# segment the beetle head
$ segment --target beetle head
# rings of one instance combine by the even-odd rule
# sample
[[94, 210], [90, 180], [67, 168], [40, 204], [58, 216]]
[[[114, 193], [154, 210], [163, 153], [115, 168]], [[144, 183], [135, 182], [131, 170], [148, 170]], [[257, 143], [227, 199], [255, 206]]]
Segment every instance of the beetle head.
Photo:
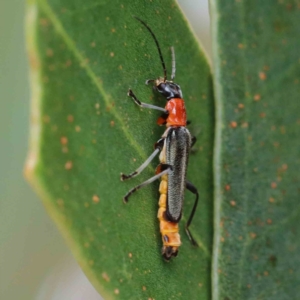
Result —
[[155, 80], [154, 79], [154, 84], [153, 88], [160, 93], [168, 100], [169, 100], [172, 98], [182, 98], [182, 92], [180, 86], [172, 81], [166, 80], [163, 79], [165, 78], [159, 78]]

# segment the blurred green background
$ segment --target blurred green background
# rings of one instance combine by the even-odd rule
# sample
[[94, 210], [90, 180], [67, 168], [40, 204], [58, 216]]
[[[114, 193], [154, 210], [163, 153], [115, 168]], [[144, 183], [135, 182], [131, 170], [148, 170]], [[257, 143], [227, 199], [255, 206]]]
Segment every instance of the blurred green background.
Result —
[[[24, 29], [26, 1], [18, 0], [0, 0], [0, 7], [0, 164], [0, 299], [11, 300], [20, 299], [24, 300], [31, 299], [58, 299], [100, 299], [75, 262], [55, 226], [50, 219], [40, 201], [23, 178], [23, 170], [28, 148], [30, 101], [29, 81]], [[208, 8], [207, 0], [180, 0], [179, 3], [191, 22], [196, 33], [209, 55], [211, 51], [210, 44]]]
[[29, 127], [29, 93], [28, 70], [24, 36], [24, 18], [25, 2], [20, 0], [0, 0], [0, 7], [0, 129], [0, 179], [0, 299], [33, 299], [36, 290], [50, 268], [69, 253], [66, 247], [52, 222], [47, 215], [41, 203], [23, 178], [23, 167], [27, 151]]

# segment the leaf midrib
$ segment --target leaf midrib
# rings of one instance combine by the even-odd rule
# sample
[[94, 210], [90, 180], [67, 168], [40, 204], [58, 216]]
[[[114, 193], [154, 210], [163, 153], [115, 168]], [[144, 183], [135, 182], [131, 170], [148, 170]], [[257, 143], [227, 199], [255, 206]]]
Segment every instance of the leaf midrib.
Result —
[[[80, 64], [97, 88], [103, 97], [103, 99], [107, 106], [111, 104], [105, 91], [103, 87], [98, 78], [88, 64], [85, 63], [85, 59], [82, 54], [78, 51], [74, 42], [67, 33], [63, 27], [63, 26], [59, 20], [56, 16], [55, 13], [49, 5], [46, 0], [39, 0], [38, 2], [41, 8], [50, 19], [56, 30], [61, 36], [66, 44], [73, 53], [80, 63]], [[119, 113], [115, 110], [111, 108], [110, 113], [117, 119], [120, 124], [120, 128], [128, 139], [130, 143], [137, 151], [140, 156], [144, 159], [146, 159], [146, 155], [142, 149], [139, 145], [129, 132], [125, 130], [126, 127], [124, 122]]]

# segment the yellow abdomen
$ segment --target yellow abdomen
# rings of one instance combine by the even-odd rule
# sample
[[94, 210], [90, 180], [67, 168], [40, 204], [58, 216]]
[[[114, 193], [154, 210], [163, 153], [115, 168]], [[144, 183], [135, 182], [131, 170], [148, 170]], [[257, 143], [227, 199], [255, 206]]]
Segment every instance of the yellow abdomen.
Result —
[[161, 177], [161, 181], [159, 189], [160, 194], [158, 215], [157, 216], [160, 222], [160, 231], [162, 236], [163, 246], [162, 250], [162, 254], [167, 261], [173, 256], [177, 256], [179, 246], [181, 245], [180, 236], [178, 232], [179, 230], [178, 223], [171, 222], [166, 219], [167, 196], [168, 186], [168, 175], [164, 175]]

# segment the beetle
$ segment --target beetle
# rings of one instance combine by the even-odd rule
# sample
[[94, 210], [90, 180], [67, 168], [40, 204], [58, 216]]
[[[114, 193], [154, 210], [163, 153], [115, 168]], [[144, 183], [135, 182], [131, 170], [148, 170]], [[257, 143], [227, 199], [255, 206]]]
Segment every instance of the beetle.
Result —
[[141, 102], [135, 95], [131, 89], [128, 90], [128, 96], [140, 107], [157, 110], [163, 112], [157, 121], [157, 125], [166, 125], [166, 129], [162, 136], [154, 145], [154, 151], [144, 163], [137, 169], [129, 175], [121, 174], [121, 180], [124, 181], [139, 175], [150, 163], [160, 151], [159, 157], [160, 163], [156, 169], [156, 175], [130, 190], [123, 198], [124, 202], [127, 203], [131, 195], [139, 189], [147, 185], [160, 178], [161, 180], [159, 188], [160, 195], [159, 202], [158, 218], [160, 222], [160, 229], [163, 245], [162, 250], [162, 254], [165, 260], [169, 260], [173, 257], [177, 256], [179, 247], [181, 243], [178, 224], [182, 216], [182, 210], [184, 198], [184, 192], [186, 188], [195, 195], [195, 201], [191, 213], [185, 226], [185, 230], [192, 244], [197, 245], [189, 229], [197, 207], [199, 195], [197, 188], [190, 182], [186, 178], [187, 168], [190, 150], [196, 141], [196, 138], [192, 136], [186, 127], [187, 123], [185, 105], [180, 86], [174, 82], [176, 67], [175, 54], [174, 47], [171, 47], [172, 59], [172, 67], [171, 80], [167, 80], [167, 71], [160, 47], [157, 39], [150, 27], [142, 20], [138, 17], [134, 16], [150, 33], [155, 42], [163, 69], [164, 77], [160, 77], [156, 79], [146, 80], [146, 84], [154, 83], [153, 88], [164, 96], [168, 102], [164, 108]]

